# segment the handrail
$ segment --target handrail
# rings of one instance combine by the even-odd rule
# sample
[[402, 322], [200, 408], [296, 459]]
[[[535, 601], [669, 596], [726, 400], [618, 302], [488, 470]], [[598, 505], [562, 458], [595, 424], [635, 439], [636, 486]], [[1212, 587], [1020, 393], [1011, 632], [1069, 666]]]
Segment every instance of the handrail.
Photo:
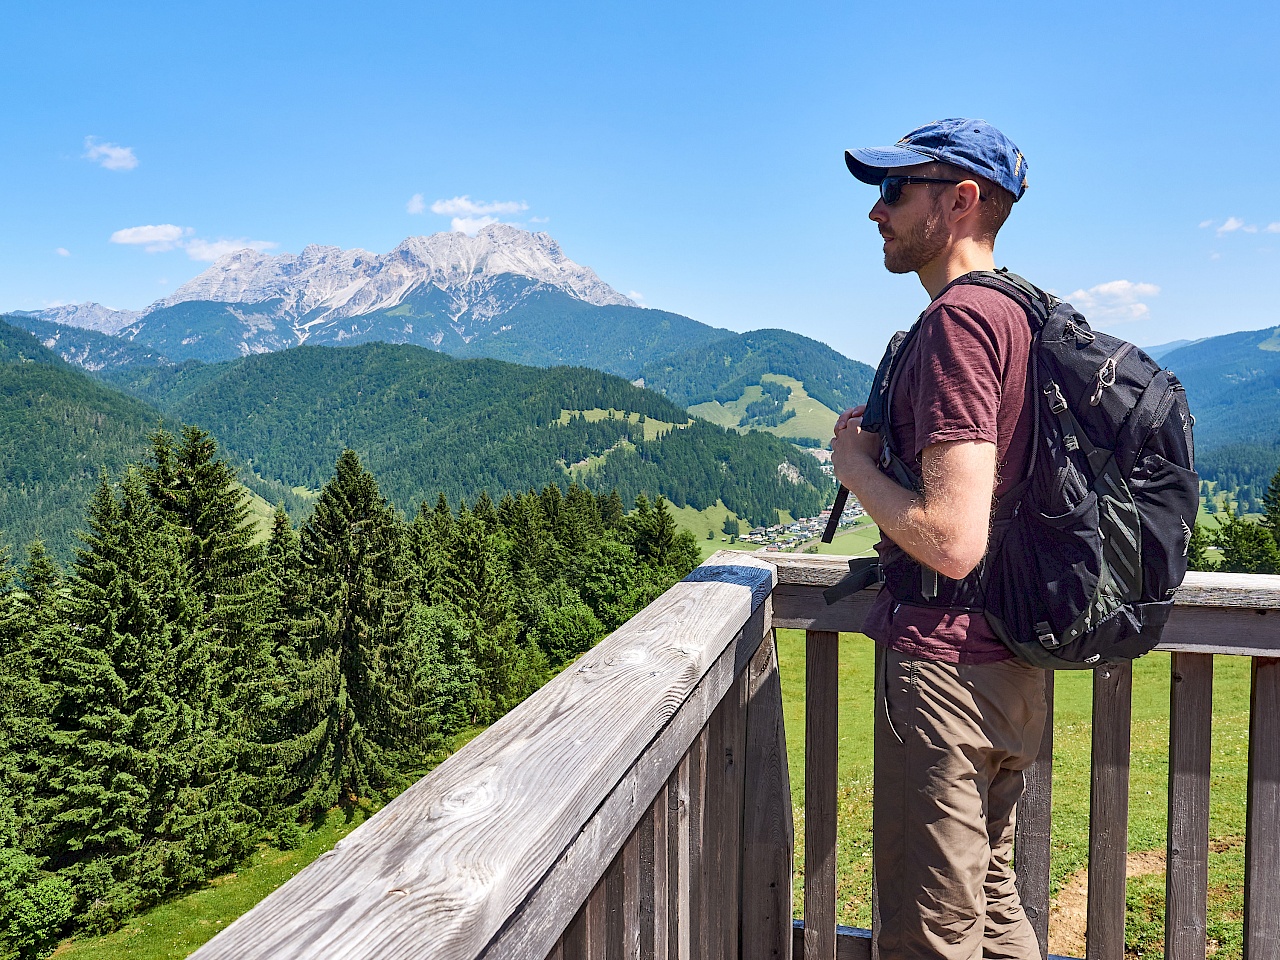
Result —
[[[846, 572], [846, 558], [720, 552], [198, 951], [198, 958], [556, 958], [834, 958], [871, 957], [870, 939], [835, 925], [836, 637], [859, 629], [876, 591], [870, 588], [827, 607], [820, 594]], [[1246, 952], [1261, 957], [1280, 937], [1280, 577], [1191, 574], [1180, 591], [1160, 648], [1172, 652], [1167, 956], [1203, 958], [1207, 886], [1209, 758], [1213, 655], [1253, 657], [1245, 896]], [[1131, 671], [1126, 666], [1095, 672], [1088, 957], [1123, 957], [1123, 939]], [[774, 626], [807, 630], [805, 918], [793, 944], [791, 893], [793, 828]], [[1051, 723], [1019, 809], [1015, 847], [1021, 895], [1046, 953], [1052, 744]]]
[[[776, 580], [772, 565], [743, 554], [721, 554], [694, 571], [529, 698], [195, 953], [200, 960], [305, 957], [436, 958], [545, 957], [553, 950], [666, 785], [705, 733], [709, 720], [730, 692], [747, 693], [747, 669], [769, 631], [767, 600]], [[789, 888], [784, 933], [790, 937]], [[608, 932], [596, 923], [592, 938]]]

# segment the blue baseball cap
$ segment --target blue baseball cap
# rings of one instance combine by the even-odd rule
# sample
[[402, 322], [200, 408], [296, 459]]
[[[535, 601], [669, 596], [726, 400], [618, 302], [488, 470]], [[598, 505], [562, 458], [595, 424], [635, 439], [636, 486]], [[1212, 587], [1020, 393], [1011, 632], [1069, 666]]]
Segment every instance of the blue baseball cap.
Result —
[[980, 176], [1010, 191], [1016, 200], [1021, 198], [1027, 187], [1027, 162], [1014, 143], [986, 120], [954, 118], [932, 122], [910, 132], [893, 146], [845, 150], [845, 161], [851, 173], [862, 182], [876, 186], [886, 177], [889, 168], [906, 167], [937, 161], [954, 165]]

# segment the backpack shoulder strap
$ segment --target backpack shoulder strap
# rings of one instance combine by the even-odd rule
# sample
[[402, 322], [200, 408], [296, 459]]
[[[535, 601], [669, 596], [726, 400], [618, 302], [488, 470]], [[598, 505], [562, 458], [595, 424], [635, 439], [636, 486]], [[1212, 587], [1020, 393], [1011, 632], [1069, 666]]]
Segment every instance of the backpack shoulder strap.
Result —
[[1037, 331], [1044, 326], [1050, 314], [1059, 301], [1051, 295], [1030, 283], [1020, 276], [1003, 268], [993, 271], [974, 271], [955, 279], [954, 284], [971, 284], [986, 287], [1002, 293], [1014, 300], [1021, 306], [1033, 322], [1033, 329]]

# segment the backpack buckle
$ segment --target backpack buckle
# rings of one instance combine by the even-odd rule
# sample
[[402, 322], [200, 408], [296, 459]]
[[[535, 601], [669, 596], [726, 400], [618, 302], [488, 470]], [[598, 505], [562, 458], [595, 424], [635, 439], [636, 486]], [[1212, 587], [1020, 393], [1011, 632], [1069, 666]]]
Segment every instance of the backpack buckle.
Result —
[[1044, 648], [1052, 650], [1061, 646], [1061, 642], [1054, 634], [1051, 627], [1047, 622], [1041, 621], [1035, 625], [1038, 641]]
[[1059, 387], [1056, 383], [1051, 381], [1044, 389], [1044, 393], [1049, 403], [1051, 411], [1055, 414], [1063, 413], [1067, 408], [1067, 403]]

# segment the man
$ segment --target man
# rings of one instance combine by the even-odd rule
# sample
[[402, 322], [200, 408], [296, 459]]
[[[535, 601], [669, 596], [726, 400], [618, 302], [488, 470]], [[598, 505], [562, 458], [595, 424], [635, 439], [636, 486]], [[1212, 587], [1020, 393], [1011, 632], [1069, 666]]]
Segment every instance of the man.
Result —
[[[835, 475], [877, 523], [883, 538], [878, 548], [886, 581], [863, 628], [882, 649], [875, 726], [874, 860], [879, 893], [881, 958], [1039, 958], [1037, 939], [1017, 896], [1011, 864], [1015, 805], [1023, 789], [1023, 771], [1037, 755], [1045, 720], [1044, 673], [1013, 658], [984, 620], [974, 573], [987, 549], [993, 504], [1025, 474], [1034, 415], [1027, 378], [1031, 331], [1022, 307], [997, 290], [953, 282], [972, 271], [994, 270], [994, 238], [1026, 186], [1026, 159], [1006, 137], [985, 121], [952, 119], [921, 126], [893, 147], [850, 150], [845, 161], [855, 177], [882, 190], [869, 215], [884, 239], [884, 261], [889, 272], [916, 274], [931, 300], [902, 356], [889, 397], [887, 439], [862, 428], [865, 405], [840, 415], [832, 444]], [[907, 467], [910, 488], [890, 475], [884, 441]]]

